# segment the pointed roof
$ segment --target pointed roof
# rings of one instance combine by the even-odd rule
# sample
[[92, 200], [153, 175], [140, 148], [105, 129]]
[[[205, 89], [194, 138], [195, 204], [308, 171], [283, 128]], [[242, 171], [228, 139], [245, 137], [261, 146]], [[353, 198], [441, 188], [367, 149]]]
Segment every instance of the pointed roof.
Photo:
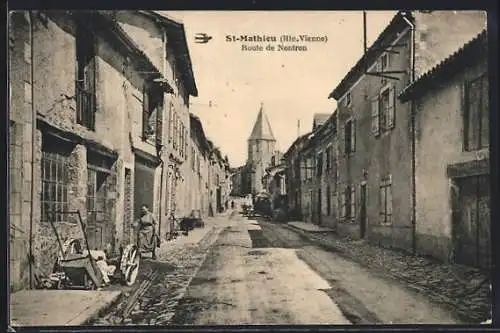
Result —
[[271, 128], [268, 118], [263, 109], [263, 102], [261, 105], [257, 118], [250, 136], [248, 140], [265, 140], [276, 141]]

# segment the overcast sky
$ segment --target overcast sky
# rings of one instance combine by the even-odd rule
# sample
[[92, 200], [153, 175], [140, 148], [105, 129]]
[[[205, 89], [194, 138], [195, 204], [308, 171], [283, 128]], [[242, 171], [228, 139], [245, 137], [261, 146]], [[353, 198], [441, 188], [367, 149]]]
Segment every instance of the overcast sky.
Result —
[[[300, 120], [300, 132], [303, 134], [311, 130], [313, 113], [332, 113], [335, 109], [335, 101], [327, 98], [330, 93], [362, 55], [363, 49], [362, 11], [184, 11], [162, 12], [184, 23], [199, 96], [192, 99], [191, 111], [200, 117], [207, 135], [229, 158], [232, 167], [246, 163], [247, 141], [262, 101], [277, 142], [278, 149], [284, 152], [297, 137], [297, 121]], [[260, 44], [265, 48], [268, 43], [258, 43], [226, 42], [226, 35], [266, 35], [270, 36], [293, 35], [327, 36], [328, 42], [292, 43], [287, 44], [307, 46], [308, 51], [268, 51], [254, 52], [241, 50], [241, 44], [253, 45]], [[368, 46], [374, 41], [396, 12], [392, 11], [367, 11]], [[205, 33], [213, 37], [207, 44], [197, 44], [194, 38], [196, 33]], [[213, 108], [208, 106], [212, 100]]]

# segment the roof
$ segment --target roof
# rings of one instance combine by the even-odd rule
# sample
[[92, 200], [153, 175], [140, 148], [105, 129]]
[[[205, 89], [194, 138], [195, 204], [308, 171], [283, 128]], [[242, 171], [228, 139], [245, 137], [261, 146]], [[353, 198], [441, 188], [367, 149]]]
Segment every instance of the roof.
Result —
[[167, 28], [167, 37], [173, 47], [176, 51], [174, 56], [177, 63], [179, 63], [181, 67], [181, 75], [188, 93], [193, 96], [198, 96], [198, 92], [194, 76], [189, 50], [185, 33], [184, 24], [179, 21], [150, 10], [142, 10], [138, 12], [147, 17], [152, 19], [157, 23]]
[[438, 83], [438, 78], [441, 79], [456, 74], [456, 69], [477, 61], [483, 57], [487, 57], [487, 30], [485, 29], [471, 40], [462, 46], [462, 47], [418, 78], [404, 89], [399, 96], [402, 101], [406, 101], [410, 99], [414, 98], [427, 91], [434, 85]]
[[201, 148], [205, 150], [205, 152], [209, 152], [211, 149], [210, 144], [209, 146], [208, 140], [204, 132], [202, 124], [200, 118], [195, 115], [191, 113], [190, 114], [190, 123], [191, 133], [194, 133], [197, 137], [201, 146]]
[[283, 156], [285, 158], [292, 152], [297, 145], [306, 140], [308, 140], [312, 132], [307, 132], [309, 133], [304, 134], [296, 139], [290, 146]]
[[315, 113], [313, 117], [313, 129], [318, 126], [320, 126], [323, 124], [330, 118], [331, 114], [327, 113]]
[[[91, 21], [95, 29], [101, 33], [110, 33], [114, 40], [115, 45], [124, 53], [130, 56], [134, 61], [135, 66], [142, 72], [147, 74], [142, 74], [152, 79], [159, 78], [163, 78], [163, 76], [159, 70], [152, 62], [149, 58], [139, 47], [129, 35], [113, 20], [111, 12], [105, 11], [99, 11], [89, 12], [85, 11], [77, 14], [82, 15]], [[172, 91], [172, 88], [167, 84], [168, 91]]]
[[262, 103], [255, 123], [249, 138], [248, 140], [263, 140], [276, 141], [271, 128], [268, 118], [263, 109]]
[[399, 11], [393, 18], [383, 31], [380, 34], [376, 40], [367, 50], [367, 51], [350, 70], [338, 85], [330, 94], [328, 98], [340, 99], [353, 83], [364, 74], [364, 67], [370, 65], [383, 51], [380, 46], [389, 35], [395, 32], [402, 31], [408, 27], [408, 25], [404, 19], [405, 18], [413, 22], [413, 18], [410, 12]]

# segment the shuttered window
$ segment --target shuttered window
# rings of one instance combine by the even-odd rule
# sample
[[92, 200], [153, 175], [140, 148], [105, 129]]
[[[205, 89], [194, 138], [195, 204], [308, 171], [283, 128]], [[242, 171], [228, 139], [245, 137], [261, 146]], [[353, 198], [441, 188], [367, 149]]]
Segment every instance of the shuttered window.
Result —
[[381, 180], [380, 189], [380, 224], [384, 225], [388, 225], [392, 224], [392, 207], [393, 203], [392, 196], [392, 178], [389, 174], [389, 176]]
[[372, 130], [372, 134], [375, 136], [379, 136], [380, 132], [380, 119], [379, 104], [379, 100], [378, 96], [372, 100], [371, 105], [371, 110], [372, 124], [371, 128]]
[[349, 198], [350, 208], [350, 217], [351, 219], [355, 219], [356, 217], [356, 199], [355, 190], [355, 186], [350, 186], [349, 191], [350, 200]]
[[395, 103], [395, 87], [391, 86], [389, 90], [389, 98], [388, 103], [389, 101], [388, 107], [386, 110], [386, 129], [389, 130], [394, 128], [395, 126]]
[[464, 121], [465, 149], [468, 151], [473, 151], [489, 147], [489, 111], [488, 88], [488, 79], [486, 74], [484, 74], [480, 77], [471, 81], [465, 82], [463, 86]]
[[352, 153], [356, 151], [356, 123], [355, 119], [351, 119], [346, 122], [345, 129], [345, 153], [347, 154]]

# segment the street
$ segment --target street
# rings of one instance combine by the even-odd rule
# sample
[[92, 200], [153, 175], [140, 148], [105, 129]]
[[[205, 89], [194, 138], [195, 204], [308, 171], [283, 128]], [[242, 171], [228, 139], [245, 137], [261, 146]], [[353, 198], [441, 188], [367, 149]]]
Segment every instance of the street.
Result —
[[266, 221], [248, 219], [234, 212], [218, 220], [217, 227], [211, 232], [195, 247], [183, 247], [169, 253], [161, 254], [158, 261], [143, 260], [142, 279], [149, 280], [153, 271], [157, 272], [147, 289], [137, 297], [137, 302], [131, 301], [133, 292], [111, 311], [95, 323], [100, 324], [208, 325], [255, 324], [425, 324], [461, 323], [452, 314], [415, 292], [355, 263], [316, 245], [285, 225]]

